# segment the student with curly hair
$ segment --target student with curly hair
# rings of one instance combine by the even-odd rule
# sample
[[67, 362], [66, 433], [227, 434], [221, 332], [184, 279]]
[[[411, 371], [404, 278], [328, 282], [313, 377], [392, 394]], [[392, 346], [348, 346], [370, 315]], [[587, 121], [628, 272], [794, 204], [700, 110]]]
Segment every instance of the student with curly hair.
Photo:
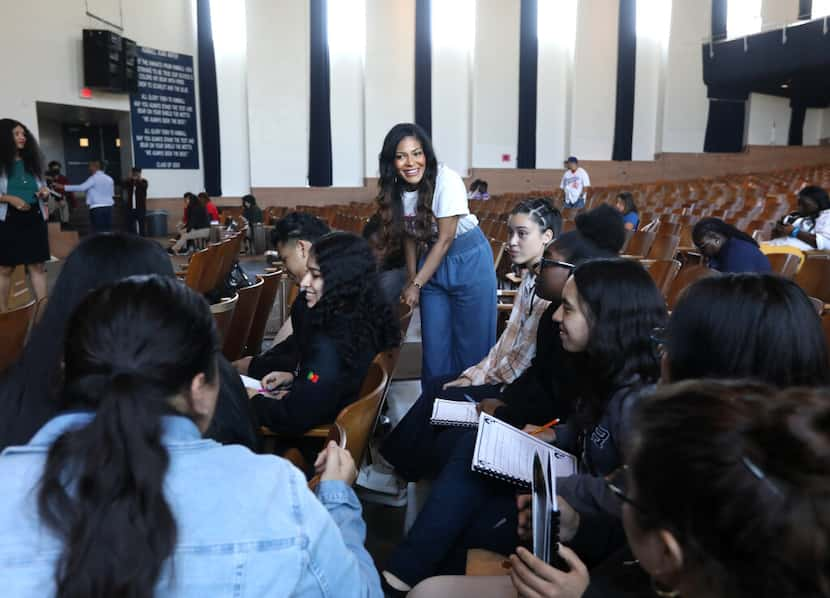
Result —
[[267, 394], [255, 394], [251, 400], [255, 420], [275, 432], [302, 433], [316, 425], [333, 421], [340, 410], [355, 400], [370, 363], [376, 354], [399, 343], [400, 331], [398, 322], [389, 304], [383, 300], [377, 281], [376, 262], [368, 243], [352, 233], [336, 232], [324, 236], [315, 242], [308, 257], [307, 270], [300, 283], [302, 294], [308, 308], [308, 321], [302, 335], [297, 335], [299, 357], [293, 372], [278, 371], [267, 374], [262, 382]]
[[47, 296], [47, 279], [44, 265], [50, 258], [48, 231], [41, 203], [49, 197], [49, 191], [43, 178], [43, 159], [36, 140], [30, 131], [20, 122], [10, 119], [0, 119], [0, 311], [5, 311], [12, 273], [16, 266], [25, 265], [28, 271], [36, 299], [41, 300]]
[[436, 376], [459, 372], [481, 360], [496, 341], [496, 281], [491, 247], [479, 227], [477, 218], [470, 213], [465, 186], [461, 177], [446, 166], [438, 163], [428, 134], [416, 124], [396, 124], [386, 135], [379, 157], [378, 204], [383, 223], [382, 239], [385, 247], [392, 251], [403, 241], [409, 282], [401, 297], [411, 306], [420, 305], [422, 348], [422, 380], [426, 381]]

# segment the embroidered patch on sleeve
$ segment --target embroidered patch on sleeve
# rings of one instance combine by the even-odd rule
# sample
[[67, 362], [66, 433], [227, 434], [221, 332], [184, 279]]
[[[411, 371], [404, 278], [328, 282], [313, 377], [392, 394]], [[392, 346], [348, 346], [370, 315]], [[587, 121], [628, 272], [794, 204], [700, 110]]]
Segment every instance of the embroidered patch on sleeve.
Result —
[[317, 383], [319, 379], [319, 375], [312, 371], [308, 371], [310, 372], [307, 375], [307, 380], [311, 381], [314, 385]]

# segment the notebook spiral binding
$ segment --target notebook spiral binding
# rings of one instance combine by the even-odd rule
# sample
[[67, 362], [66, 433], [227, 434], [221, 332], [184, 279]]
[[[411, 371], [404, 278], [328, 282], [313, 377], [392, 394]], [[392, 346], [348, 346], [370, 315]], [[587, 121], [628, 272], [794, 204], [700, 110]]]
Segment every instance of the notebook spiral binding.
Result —
[[461, 422], [453, 420], [431, 419], [430, 422], [432, 425], [443, 426], [457, 427], [470, 428], [478, 428], [478, 422]]

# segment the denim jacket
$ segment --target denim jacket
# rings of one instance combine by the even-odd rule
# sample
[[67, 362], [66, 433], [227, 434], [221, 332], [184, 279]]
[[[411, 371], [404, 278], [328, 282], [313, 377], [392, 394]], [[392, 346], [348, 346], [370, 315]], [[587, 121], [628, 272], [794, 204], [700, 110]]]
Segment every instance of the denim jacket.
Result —
[[[321, 482], [316, 498], [308, 488], [304, 476], [284, 459], [255, 454], [240, 446], [225, 446], [202, 438], [194, 423], [185, 417], [165, 416], [163, 441], [170, 454], [170, 465], [165, 481], [165, 494], [177, 521], [179, 542], [164, 568], [156, 589], [156, 596], [195, 597], [323, 596], [327, 597], [382, 596], [378, 574], [364, 546], [365, 530], [360, 504], [351, 488], [339, 481]], [[37, 513], [37, 487], [49, 446], [65, 430], [90, 422], [92, 413], [69, 413], [54, 418], [43, 427], [27, 445], [7, 448], [0, 456], [0, 577], [3, 595], [19, 597], [51, 596], [55, 594], [54, 571], [62, 546], [60, 541], [40, 520]]]

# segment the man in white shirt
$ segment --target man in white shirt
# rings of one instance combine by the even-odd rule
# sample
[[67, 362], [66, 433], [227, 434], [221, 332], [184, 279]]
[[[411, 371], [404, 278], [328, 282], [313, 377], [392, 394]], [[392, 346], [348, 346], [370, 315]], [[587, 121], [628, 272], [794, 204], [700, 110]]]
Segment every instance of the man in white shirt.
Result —
[[560, 186], [564, 193], [564, 207], [569, 208], [584, 208], [588, 190], [591, 184], [587, 172], [579, 166], [577, 157], [570, 156], [566, 163], [567, 168], [562, 178]]
[[[110, 232], [112, 228], [112, 212], [114, 189], [114, 183], [112, 178], [102, 171], [101, 162], [96, 160], [89, 163], [90, 176], [83, 184], [62, 186], [62, 190], [73, 192], [84, 192], [86, 196], [86, 201], [89, 211], [91, 228], [93, 233]], [[59, 191], [61, 186], [56, 185]]]

